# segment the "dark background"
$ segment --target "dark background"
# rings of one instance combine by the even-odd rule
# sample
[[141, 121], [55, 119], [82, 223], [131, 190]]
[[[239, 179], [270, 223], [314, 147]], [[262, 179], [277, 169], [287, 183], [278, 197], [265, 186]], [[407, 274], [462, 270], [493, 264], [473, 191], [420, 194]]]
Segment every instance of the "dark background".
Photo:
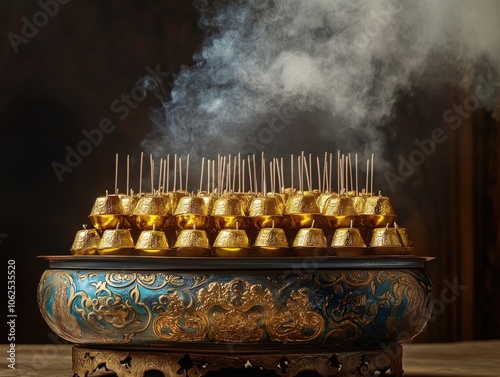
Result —
[[[137, 82], [147, 74], [147, 66], [169, 73], [163, 84], [166, 91], [182, 65], [192, 65], [192, 56], [202, 42], [203, 35], [197, 24], [199, 16], [190, 1], [73, 1], [61, 6], [54, 17], [15, 52], [6, 36], [10, 31], [20, 35], [24, 16], [30, 20], [41, 8], [36, 2], [10, 1], [0, 3], [0, 81], [2, 89], [0, 93], [0, 250], [5, 271], [9, 258], [17, 262], [17, 343], [52, 343], [58, 340], [41, 319], [36, 303], [36, 289], [39, 279], [48, 264], [38, 255], [67, 254], [76, 232], [86, 221], [95, 198], [114, 188], [114, 153], [132, 156], [134, 170], [141, 150], [140, 142], [152, 129], [148, 111], [161, 105], [158, 98], [150, 94], [145, 100], [133, 105], [128, 116], [121, 120], [110, 104], [124, 94], [130, 94]], [[429, 272], [434, 283], [436, 298], [450, 297], [450, 285], [459, 284], [467, 287], [435, 309], [434, 318], [416, 341], [450, 341], [500, 337], [498, 293], [500, 289], [499, 232], [500, 196], [499, 170], [500, 162], [498, 123], [493, 113], [480, 109], [472, 113], [455, 132], [443, 120], [443, 113], [456, 103], [462, 103], [469, 93], [460, 92], [452, 86], [435, 90], [415, 89], [411, 96], [402, 93], [395, 114], [386, 129], [388, 141], [385, 153], [393, 172], [397, 171], [398, 156], [408, 157], [416, 147], [414, 140], [428, 138], [437, 126], [447, 131], [447, 140], [391, 193], [382, 174], [377, 175], [377, 186], [388, 192], [399, 216], [399, 222], [410, 230], [418, 254], [437, 257], [429, 266]], [[67, 145], [73, 148], [84, 138], [82, 131], [97, 128], [103, 118], [111, 119], [116, 128], [78, 164], [59, 181], [52, 167], [54, 161], [65, 163]], [[0, 312], [6, 311], [5, 294]]]

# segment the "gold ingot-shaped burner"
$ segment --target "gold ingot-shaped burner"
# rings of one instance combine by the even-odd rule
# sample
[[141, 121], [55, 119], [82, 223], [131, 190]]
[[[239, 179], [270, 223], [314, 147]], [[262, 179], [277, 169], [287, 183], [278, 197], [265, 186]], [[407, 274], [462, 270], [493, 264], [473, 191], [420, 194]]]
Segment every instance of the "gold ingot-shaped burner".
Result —
[[316, 200], [321, 213], [324, 213], [324, 208], [327, 201], [331, 198], [339, 197], [338, 196], [338, 194], [334, 192], [322, 192]]
[[207, 210], [207, 214], [211, 214], [212, 212], [213, 207], [217, 199], [217, 198], [215, 195], [207, 193], [204, 193], [200, 195], [197, 195], [202, 198], [204, 200]]
[[288, 199], [285, 208], [285, 218], [289, 227], [295, 229], [311, 227], [314, 222], [318, 223], [321, 218], [321, 215], [314, 195], [308, 192], [296, 194]]
[[124, 228], [134, 228], [135, 226], [135, 221], [132, 214], [134, 209], [139, 201], [140, 197], [137, 195], [121, 195], [120, 198], [121, 201], [124, 209], [124, 213], [128, 216], [124, 219], [122, 223]]
[[235, 192], [230, 194], [230, 196], [236, 197], [240, 200], [244, 215], [248, 215], [249, 207], [251, 202], [255, 196], [255, 195], [250, 194], [245, 192]]
[[118, 224], [119, 223], [123, 224], [126, 217], [127, 217], [122, 203], [118, 195], [107, 195], [96, 198], [90, 214], [88, 217], [93, 226], [98, 230], [115, 229]]
[[362, 225], [366, 227], [374, 228], [383, 226], [388, 225], [392, 225], [396, 217], [394, 209], [388, 197], [376, 196], [368, 196], [365, 201], [363, 211], [360, 216]]
[[219, 231], [219, 232], [214, 242], [213, 247], [214, 254], [219, 257], [247, 257], [251, 249], [248, 237], [244, 229], [223, 229]]
[[178, 228], [183, 229], [201, 228], [202, 229], [207, 227], [209, 223], [208, 210], [205, 202], [202, 197], [188, 196], [180, 198], [176, 209], [174, 213], [174, 217], [173, 221]]
[[385, 255], [402, 254], [405, 252], [405, 248], [402, 243], [398, 232], [396, 228], [390, 228], [387, 226], [383, 228], [377, 228], [373, 229], [370, 244], [370, 246], [375, 254], [380, 255]]
[[252, 200], [249, 207], [249, 217], [256, 229], [269, 228], [273, 225], [277, 227], [281, 226], [283, 218], [282, 214], [283, 206], [279, 198], [266, 196], [259, 196]]
[[325, 234], [321, 228], [314, 228], [304, 228], [300, 229], [295, 237], [292, 245], [295, 250], [296, 254], [300, 256], [316, 256], [325, 255], [327, 247], [327, 242]]
[[134, 209], [139, 201], [139, 196], [135, 195], [124, 195], [120, 197], [124, 210], [124, 213], [128, 215], [132, 215]]
[[78, 231], [75, 236], [74, 241], [70, 249], [71, 254], [76, 255], [94, 255], [98, 254], [98, 249], [99, 243], [101, 238], [97, 230], [93, 229], [88, 229], [87, 230], [85, 226], [84, 229]]
[[143, 230], [140, 234], [136, 243], [135, 248], [139, 255], [157, 256], [161, 256], [166, 255], [169, 248], [165, 233], [163, 231], [149, 230]]
[[228, 229], [235, 229], [239, 224], [239, 228], [244, 228], [246, 224], [246, 220], [241, 201], [238, 197], [227, 195], [225, 195], [218, 199], [217, 199], [212, 210], [212, 219], [217, 230]]
[[325, 221], [327, 226], [331, 228], [345, 228], [350, 226], [351, 222], [357, 220], [357, 214], [354, 208], [352, 198], [345, 195], [340, 195], [342, 196], [330, 198], [326, 203], [324, 207], [323, 217]]
[[358, 228], [340, 228], [336, 229], [331, 242], [331, 247], [334, 251], [337, 256], [341, 256], [346, 257], [352, 256], [367, 255], [367, 247], [360, 232]]
[[183, 229], [179, 234], [174, 245], [175, 254], [180, 257], [202, 257], [211, 256], [212, 254], [209, 241], [207, 234], [204, 230], [194, 229]]
[[161, 229], [164, 225], [169, 214], [169, 203], [166, 201], [164, 196], [156, 195], [152, 196], [145, 196], [141, 198], [134, 209], [133, 214], [136, 226], [140, 229], [145, 230]]
[[179, 200], [184, 197], [189, 195], [189, 193], [185, 191], [184, 191], [176, 190], [178, 191], [173, 191], [163, 194], [163, 196], [167, 196], [170, 200], [170, 203], [172, 211], [173, 212], [177, 207]]
[[95, 201], [91, 211], [90, 215], [119, 214], [124, 214], [124, 208], [119, 196], [117, 195], [108, 195], [104, 196], [98, 197]]
[[109, 229], [104, 231], [98, 247], [98, 253], [101, 255], [131, 255], [135, 254], [135, 245], [129, 230], [127, 229]]
[[267, 197], [275, 199], [277, 201], [278, 207], [280, 212], [283, 213], [285, 209], [285, 205], [286, 201], [285, 194], [279, 193], [273, 192], [275, 193], [270, 192], [265, 196]]
[[364, 195], [353, 196], [352, 199], [354, 208], [357, 213], [358, 214], [362, 214], [364, 210], [364, 208], [366, 201], [366, 196]]
[[270, 257], [277, 256], [288, 256], [292, 254], [288, 245], [288, 241], [285, 233], [283, 229], [279, 228], [270, 227], [266, 227], [261, 229], [258, 234], [254, 243], [254, 246], [257, 256]]

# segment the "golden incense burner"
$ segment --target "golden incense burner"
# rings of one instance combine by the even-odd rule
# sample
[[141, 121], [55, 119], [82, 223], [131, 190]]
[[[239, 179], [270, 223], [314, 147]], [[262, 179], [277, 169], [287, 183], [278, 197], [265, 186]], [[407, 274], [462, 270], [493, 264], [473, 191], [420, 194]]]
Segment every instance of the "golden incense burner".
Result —
[[[335, 193], [331, 186], [332, 154], [329, 163], [325, 154], [323, 168], [317, 158], [318, 188], [312, 188], [312, 158], [301, 153], [295, 171], [291, 163], [290, 186], [286, 188], [283, 159], [273, 159], [269, 165], [270, 192], [267, 188], [266, 160], [262, 155], [260, 192], [254, 155], [240, 162], [240, 157], [218, 157], [207, 164], [207, 188], [203, 191], [203, 167], [198, 193], [188, 192], [187, 159], [184, 190], [181, 167], [183, 161], [175, 156], [173, 189], [169, 190], [170, 157], [160, 160], [160, 175], [155, 188], [154, 161], [151, 155], [151, 193], [142, 193], [142, 174], [137, 195], [127, 186], [127, 195], [119, 194], [116, 177], [114, 194], [97, 197], [88, 217], [94, 228], [77, 231], [69, 255], [44, 257], [50, 265], [41, 278], [38, 290], [38, 302], [42, 316], [55, 333], [73, 344], [73, 369], [76, 377], [89, 376], [102, 367], [120, 377], [141, 377], [152, 371], [168, 376], [181, 374], [201, 376], [225, 368], [253, 368], [291, 377], [313, 370], [321, 377], [383, 374], [390, 369], [394, 376], [402, 377], [401, 346], [421, 332], [430, 317], [432, 285], [425, 271], [425, 264], [431, 259], [412, 255], [414, 249], [407, 230], [395, 224], [396, 213], [388, 197], [373, 194], [373, 178], [362, 191], [358, 191], [358, 176], [351, 173], [350, 155], [337, 158], [338, 186]], [[245, 187], [245, 160], [250, 188]], [[298, 170], [298, 186], [293, 176]]]

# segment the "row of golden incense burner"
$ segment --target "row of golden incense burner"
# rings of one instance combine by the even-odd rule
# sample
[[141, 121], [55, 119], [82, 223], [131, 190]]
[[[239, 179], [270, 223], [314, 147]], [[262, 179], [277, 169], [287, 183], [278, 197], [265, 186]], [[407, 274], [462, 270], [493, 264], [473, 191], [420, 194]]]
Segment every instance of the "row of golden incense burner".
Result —
[[105, 195], [96, 199], [89, 217], [94, 229], [85, 228], [77, 232], [70, 252], [75, 255], [136, 255], [192, 257], [209, 256], [229, 257], [274, 256], [306, 256], [325, 255], [352, 256], [376, 254], [396, 254], [411, 253], [412, 245], [406, 229], [398, 227], [395, 222], [396, 215], [389, 198], [380, 195], [366, 194], [306, 191], [300, 192], [283, 189], [283, 193], [256, 194], [244, 193], [225, 193], [219, 197], [215, 194], [203, 192], [195, 195], [182, 191], [144, 195]]

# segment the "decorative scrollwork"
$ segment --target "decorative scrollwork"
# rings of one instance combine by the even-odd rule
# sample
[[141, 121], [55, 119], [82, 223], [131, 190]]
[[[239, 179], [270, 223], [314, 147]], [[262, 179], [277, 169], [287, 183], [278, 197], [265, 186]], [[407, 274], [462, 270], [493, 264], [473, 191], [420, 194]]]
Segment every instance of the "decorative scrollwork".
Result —
[[291, 292], [291, 296], [286, 305], [281, 311], [274, 308], [272, 315], [266, 324], [270, 336], [273, 341], [288, 342], [306, 342], [317, 338], [323, 333], [325, 326], [323, 317], [319, 314], [310, 310], [310, 304], [307, 289], [299, 289], [301, 290]]
[[280, 353], [270, 354], [233, 354], [199, 353], [195, 354], [167, 352], [142, 351], [124, 351], [102, 350], [73, 347], [73, 370], [76, 377], [82, 377], [91, 375], [96, 372], [98, 368], [103, 368], [116, 374], [117, 377], [143, 377], [146, 372], [154, 370], [161, 372], [166, 376], [182, 375], [203, 377], [210, 372], [216, 372], [226, 368], [232, 368], [236, 375], [240, 369], [252, 368], [258, 375], [259, 371], [266, 375], [273, 372], [283, 377], [293, 377], [305, 372], [315, 371], [317, 375], [322, 377], [333, 376], [340, 377], [363, 376], [372, 376], [378, 371], [382, 377], [389, 368], [395, 377], [403, 377], [401, 347], [397, 348], [393, 354], [389, 355], [381, 350], [372, 350], [364, 352], [341, 352], [333, 354], [320, 353], [316, 354], [285, 354]]
[[345, 270], [295, 274], [291, 272], [282, 274], [198, 273], [133, 272], [99, 271], [92, 272], [49, 270], [41, 279], [38, 297], [42, 314], [51, 328], [64, 338], [79, 344], [131, 344], [135, 346], [175, 346], [175, 343], [244, 345], [250, 349], [257, 344], [267, 346], [282, 344], [290, 345], [306, 343], [323, 347], [352, 347], [397, 341], [399, 332], [409, 333], [408, 341], [422, 329], [428, 319], [431, 288], [430, 283], [422, 270]]
[[153, 330], [155, 334], [159, 339], [170, 342], [189, 342], [200, 341], [206, 338], [207, 332], [207, 325], [205, 319], [197, 314], [195, 310], [188, 310], [184, 303], [180, 300], [180, 296], [179, 292], [174, 292], [170, 294], [160, 296], [159, 303], [154, 303], [153, 310], [160, 313], [154, 320], [153, 325]]

